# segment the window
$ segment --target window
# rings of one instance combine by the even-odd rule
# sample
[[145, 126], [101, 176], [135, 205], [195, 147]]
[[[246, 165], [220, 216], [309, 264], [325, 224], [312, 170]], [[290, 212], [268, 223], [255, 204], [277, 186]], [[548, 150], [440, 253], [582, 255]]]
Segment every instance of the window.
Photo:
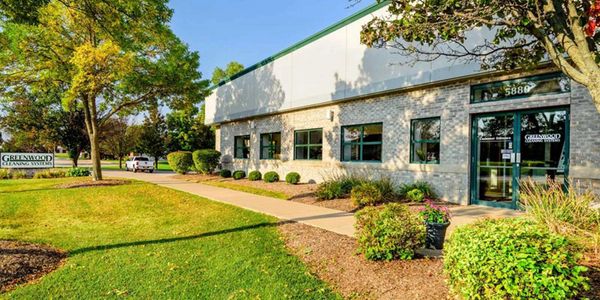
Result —
[[322, 155], [323, 133], [322, 129], [312, 129], [308, 130], [301, 130], [295, 132], [295, 149], [294, 156], [296, 160], [322, 160]]
[[556, 93], [565, 93], [570, 91], [570, 81], [568, 77], [561, 73], [553, 73], [510, 80], [489, 83], [477, 85], [471, 87], [471, 103], [475, 103], [513, 99], [513, 98], [528, 97], [534, 95], [540, 95]]
[[435, 164], [439, 164], [440, 152], [440, 117], [434, 118], [411, 120], [411, 155], [410, 159], [411, 163]]
[[375, 161], [380, 162], [382, 159], [382, 129], [383, 125], [380, 123], [378, 124], [356, 125], [342, 127], [342, 161]]
[[240, 159], [248, 159], [250, 155], [250, 135], [246, 135], [242, 136], [236, 136], [234, 140], [234, 144], [235, 150], [234, 157]]
[[277, 132], [278, 133], [273, 133], [261, 134], [260, 137], [261, 148], [260, 155], [260, 159], [280, 159], [281, 151], [281, 133]]

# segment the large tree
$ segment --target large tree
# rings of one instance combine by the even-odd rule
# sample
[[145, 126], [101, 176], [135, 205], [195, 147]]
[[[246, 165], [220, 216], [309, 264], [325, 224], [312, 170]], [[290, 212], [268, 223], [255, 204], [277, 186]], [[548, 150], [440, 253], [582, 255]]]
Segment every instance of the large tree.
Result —
[[[600, 36], [596, 27], [600, 20], [600, 1], [594, 0], [425, 0], [421, 1], [403, 0], [388, 0], [389, 4], [386, 15], [375, 17], [362, 28], [361, 42], [371, 47], [392, 47], [397, 49], [400, 54], [418, 61], [430, 61], [443, 56], [455, 59], [475, 60], [481, 63], [483, 67], [503, 70], [520, 69], [530, 69], [548, 60], [573, 80], [587, 87], [599, 112], [600, 110], [600, 59], [599, 46]], [[486, 28], [490, 30], [491, 38], [473, 47], [468, 44], [467, 33], [478, 28]]]
[[204, 111], [199, 109], [194, 106], [190, 108], [171, 111], [166, 117], [166, 121], [169, 143], [168, 148], [169, 152], [182, 150], [187, 151], [192, 151], [200, 149], [214, 148], [215, 139], [213, 130], [208, 126], [204, 125]]
[[76, 107], [84, 112], [85, 127], [90, 141], [94, 180], [102, 180], [99, 140], [104, 123], [117, 114], [136, 113], [145, 109], [148, 102], [157, 101], [173, 108], [201, 101], [206, 94], [207, 81], [200, 80], [198, 54], [190, 51], [171, 31], [168, 26], [172, 13], [164, 0], [131, 1], [109, 0], [94, 1], [88, 0], [52, 0], [38, 9], [34, 23], [5, 21], [0, 28], [0, 96], [18, 87], [38, 91], [60, 87], [65, 91], [61, 96], [65, 109]]
[[122, 169], [122, 164], [123, 158], [129, 154], [129, 152], [133, 151], [137, 140], [130, 129], [127, 118], [123, 117], [113, 117], [105, 122], [103, 130], [103, 134], [101, 140], [101, 148], [104, 153], [110, 155], [119, 160], [119, 169]]
[[211, 84], [215, 85], [219, 84], [222, 81], [244, 70], [244, 66], [240, 63], [236, 61], [231, 61], [233, 62], [228, 63], [225, 69], [219, 68], [221, 67], [216, 67], [213, 72], [211, 79]]
[[141, 153], [146, 154], [154, 158], [155, 168], [158, 168], [159, 159], [166, 154], [168, 141], [167, 128], [165, 120], [157, 106], [153, 106], [149, 110], [148, 114], [143, 123], [138, 143], [136, 146], [137, 151]]

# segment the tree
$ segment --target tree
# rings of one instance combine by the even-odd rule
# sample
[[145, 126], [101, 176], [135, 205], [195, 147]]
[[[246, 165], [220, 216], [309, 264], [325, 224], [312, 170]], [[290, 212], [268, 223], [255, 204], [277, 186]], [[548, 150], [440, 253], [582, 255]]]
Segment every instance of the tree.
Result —
[[49, 0], [0, 0], [0, 19], [4, 18], [10, 21], [18, 23], [34, 24], [38, 23], [38, 9], [49, 3]]
[[218, 84], [222, 81], [244, 70], [244, 66], [240, 63], [235, 61], [231, 61], [226, 67], [225, 70], [222, 69], [218, 67], [215, 68], [212, 75], [211, 82], [214, 86]]
[[146, 109], [149, 102], [157, 101], [172, 108], [176, 108], [201, 101], [205, 97], [208, 82], [200, 80], [198, 54], [190, 51], [171, 31], [168, 25], [172, 12], [163, 0], [131, 1], [110, 0], [96, 1], [64, 0], [51, 0], [37, 11], [37, 23], [32, 24], [7, 21], [0, 28], [0, 97], [6, 92], [19, 87], [39, 91], [60, 87], [65, 91], [61, 94], [63, 106], [67, 109], [75, 107], [83, 111], [86, 131], [90, 141], [94, 180], [102, 180], [99, 140], [105, 122], [117, 114], [137, 113]]
[[136, 147], [138, 152], [146, 154], [154, 158], [155, 167], [158, 168], [159, 159], [166, 154], [167, 148], [167, 135], [166, 124], [164, 118], [157, 107], [154, 107], [149, 110], [148, 116], [145, 118], [140, 136], [138, 145]]
[[199, 111], [196, 107], [185, 109], [171, 111], [166, 117], [166, 121], [169, 143], [168, 148], [170, 152], [183, 150], [184, 151], [192, 151], [200, 149], [213, 148], [215, 140], [214, 133], [209, 126], [204, 125], [204, 117], [203, 110]]
[[[600, 20], [600, 1], [584, 0], [487, 0], [483, 1], [427, 0], [421, 1], [399, 0], [390, 0], [387, 15], [375, 17], [362, 28], [361, 42], [370, 47], [392, 47], [397, 49], [400, 54], [418, 61], [430, 61], [443, 56], [453, 59], [477, 61], [485, 68], [504, 70], [519, 69], [530, 69], [549, 59], [560, 70], [575, 81], [587, 87], [598, 110], [600, 111], [600, 58], [599, 47], [600, 35], [596, 25]], [[489, 29], [493, 38], [471, 48], [467, 42], [467, 33], [481, 27]]]
[[53, 118], [49, 126], [51, 129], [53, 139], [55, 143], [64, 146], [66, 149], [69, 157], [72, 161], [73, 167], [77, 167], [79, 157], [82, 151], [90, 151], [90, 146], [89, 139], [84, 126], [84, 114], [82, 110], [74, 108], [70, 110], [57, 109], [53, 114]]
[[132, 136], [132, 132], [125, 117], [116, 117], [110, 119], [105, 122], [103, 133], [101, 140], [101, 147], [104, 152], [109, 154], [119, 160], [119, 169], [122, 169], [122, 159], [129, 154], [129, 152], [133, 150], [137, 140]]

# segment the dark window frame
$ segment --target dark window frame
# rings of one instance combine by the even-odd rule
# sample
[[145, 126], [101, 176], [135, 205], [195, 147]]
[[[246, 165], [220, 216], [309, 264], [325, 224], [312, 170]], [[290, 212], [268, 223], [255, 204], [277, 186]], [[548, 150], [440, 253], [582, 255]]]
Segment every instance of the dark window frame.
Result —
[[[410, 164], [440, 164], [441, 158], [441, 129], [442, 125], [440, 116], [432, 117], [412, 119], [410, 123]], [[425, 121], [428, 120], [439, 120], [439, 139], [435, 140], [415, 140], [414, 138], [415, 122], [421, 121]], [[414, 150], [415, 144], [438, 144], [439, 149], [440, 153], [438, 155], [438, 159], [434, 161], [427, 161], [415, 160], [414, 154]]]
[[[357, 124], [351, 125], [346, 125], [341, 127], [341, 145], [340, 158], [342, 162], [352, 162], [375, 163], [381, 163], [383, 160], [383, 122], [376, 122], [374, 123]], [[364, 134], [364, 127], [373, 125], [381, 125], [382, 137], [380, 142], [363, 142]], [[381, 145], [381, 151], [380, 155], [381, 159], [379, 160], [364, 160], [363, 155], [364, 151], [363, 150], [364, 145]], [[348, 128], [350, 127], [361, 127], [361, 130], [359, 142], [344, 142], [344, 129]], [[347, 145], [359, 145], [359, 160], [345, 159], [344, 154], [344, 147]]]
[[[294, 160], [311, 160], [320, 161], [322, 160], [323, 142], [323, 128], [313, 128], [311, 129], [296, 130], [294, 133]], [[321, 135], [321, 144], [310, 144], [310, 137], [312, 132], [317, 132], [320, 131]], [[321, 158], [311, 158], [310, 153], [311, 147], [321, 147]], [[297, 158], [296, 153], [296, 148], [307, 148], [307, 158]], [[298, 144], [298, 133], [304, 133], [307, 132], [307, 144]]]
[[[234, 158], [237, 159], [248, 159], [250, 158], [251, 144], [251, 137], [248, 133], [248, 135], [244, 135], [234, 136]], [[244, 157], [238, 157], [237, 155], [238, 151], [236, 150], [241, 149], [242, 149], [242, 153], [244, 153], [244, 149], [247, 149], [248, 154], [248, 158]], [[246, 147], [243, 142], [242, 145], [238, 145], [238, 138], [246, 139], [247, 138], [249, 142], [248, 143], [248, 147]]]
[[[280, 160], [281, 158], [281, 149], [282, 137], [281, 132], [272, 132], [268, 133], [261, 133], [259, 137], [260, 139], [260, 143], [259, 156], [261, 160]], [[268, 135], [270, 136], [270, 140], [272, 143], [273, 139], [273, 135], [274, 135], [278, 133], [280, 137], [280, 141], [278, 145], [264, 145], [263, 142], [263, 136]], [[270, 150], [268, 152], [270, 157], [263, 157], [263, 149], [264, 149], [267, 148]], [[275, 158], [275, 154], [279, 154], [279, 158]]]

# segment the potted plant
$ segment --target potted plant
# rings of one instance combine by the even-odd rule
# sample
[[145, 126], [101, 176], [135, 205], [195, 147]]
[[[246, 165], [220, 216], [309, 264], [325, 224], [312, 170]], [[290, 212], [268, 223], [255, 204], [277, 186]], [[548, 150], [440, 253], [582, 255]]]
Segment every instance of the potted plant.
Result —
[[447, 207], [436, 205], [430, 201], [426, 201], [425, 206], [420, 210], [419, 215], [423, 218], [426, 225], [426, 240], [425, 247], [431, 249], [441, 250], [443, 247], [447, 228], [450, 224], [450, 213]]

